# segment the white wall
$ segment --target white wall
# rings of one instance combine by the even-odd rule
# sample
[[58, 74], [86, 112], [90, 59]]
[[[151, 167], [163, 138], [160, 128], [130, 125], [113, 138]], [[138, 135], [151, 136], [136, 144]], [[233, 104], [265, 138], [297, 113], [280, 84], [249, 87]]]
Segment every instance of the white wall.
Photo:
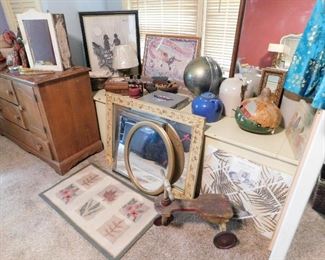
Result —
[[68, 33], [69, 37], [69, 41], [72, 57], [73, 64], [76, 65], [86, 66], [86, 63], [84, 50], [79, 16], [78, 12], [99, 11], [122, 10], [122, 0], [61, 0], [41, 0], [41, 5], [44, 12], [56, 13], [60, 13], [64, 14]]

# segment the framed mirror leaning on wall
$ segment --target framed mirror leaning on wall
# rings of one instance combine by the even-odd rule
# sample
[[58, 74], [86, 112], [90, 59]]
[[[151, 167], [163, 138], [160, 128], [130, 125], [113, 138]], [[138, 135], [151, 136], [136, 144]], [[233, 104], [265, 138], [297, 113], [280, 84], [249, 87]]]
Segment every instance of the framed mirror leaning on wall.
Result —
[[[300, 0], [286, 0], [276, 1], [254, 0], [241, 0], [234, 45], [232, 59], [229, 76], [233, 77], [236, 72], [236, 63], [245, 64], [249, 66], [256, 67], [261, 69], [272, 66], [272, 58], [275, 54], [267, 50], [270, 43], [280, 44], [288, 45], [289, 49], [293, 49], [292, 42], [285, 37], [293, 34], [297, 36], [303, 32], [311, 13], [316, 0], [310, 0], [306, 1]], [[289, 56], [284, 53], [286, 67], [290, 63]]]
[[271, 91], [271, 99], [275, 105], [276, 104], [279, 108], [280, 106], [283, 93], [283, 86], [285, 78], [286, 72], [287, 71], [283, 70], [272, 68], [266, 68], [262, 70], [262, 74], [260, 84], [260, 92], [266, 87], [270, 89]]
[[[147, 176], [145, 182], [152, 178], [157, 184], [150, 183], [145, 185], [152, 185], [161, 190], [163, 178], [158, 177], [162, 169], [168, 176], [169, 166], [170, 161], [174, 166], [170, 179], [172, 184], [172, 191], [176, 198], [194, 198], [203, 144], [205, 119], [204, 118], [187, 113], [123, 96], [112, 93], [107, 93], [107, 127], [108, 131], [107, 142], [107, 158], [109, 166], [116, 172], [125, 176], [129, 176], [126, 165], [125, 158], [125, 142], [129, 133], [133, 131], [138, 132], [132, 134], [138, 136], [129, 140], [129, 146], [133, 157], [141, 155], [137, 160], [130, 161], [129, 165], [131, 169], [138, 168], [137, 165], [141, 159], [143, 163], [140, 170]], [[174, 153], [175, 159], [169, 159], [168, 154], [169, 145], [166, 145], [158, 131], [149, 126], [144, 126], [137, 130], [131, 130], [136, 124], [144, 121], [152, 123], [165, 131], [171, 142]], [[154, 192], [158, 194], [158, 190]]]

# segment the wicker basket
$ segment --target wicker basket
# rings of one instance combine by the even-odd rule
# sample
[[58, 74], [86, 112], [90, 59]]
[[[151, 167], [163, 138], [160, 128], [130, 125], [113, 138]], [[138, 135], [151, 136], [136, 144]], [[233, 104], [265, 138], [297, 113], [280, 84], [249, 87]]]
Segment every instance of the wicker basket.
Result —
[[325, 163], [322, 168], [321, 173], [319, 177], [318, 181], [316, 184], [313, 197], [312, 208], [318, 212], [322, 214], [325, 214]]

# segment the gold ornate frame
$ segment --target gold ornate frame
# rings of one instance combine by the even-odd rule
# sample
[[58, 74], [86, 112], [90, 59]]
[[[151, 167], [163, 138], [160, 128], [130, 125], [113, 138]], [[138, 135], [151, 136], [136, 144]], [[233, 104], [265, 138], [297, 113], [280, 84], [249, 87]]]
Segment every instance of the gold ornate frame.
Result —
[[201, 117], [177, 110], [172, 109], [145, 102], [116, 94], [108, 92], [106, 92], [107, 122], [107, 149], [106, 153], [109, 166], [113, 167], [116, 162], [114, 147], [115, 147], [115, 136], [117, 129], [115, 118], [115, 114], [116, 106], [119, 106], [123, 108], [133, 109], [139, 112], [143, 112], [150, 115], [170, 120], [187, 125], [191, 127], [191, 140], [189, 160], [187, 170], [188, 168], [184, 190], [177, 187], [173, 187], [172, 190], [176, 198], [194, 198], [198, 176], [201, 156], [203, 146], [205, 121], [203, 117]]
[[157, 190], [149, 190], [142, 186], [134, 174], [131, 167], [129, 157], [131, 146], [131, 142], [132, 138], [137, 130], [142, 127], [149, 127], [155, 130], [159, 135], [162, 139], [166, 148], [168, 160], [168, 165], [167, 169], [166, 178], [171, 182], [174, 173], [175, 163], [175, 159], [173, 145], [168, 135], [164, 129], [160, 126], [152, 122], [148, 121], [142, 121], [135, 124], [130, 130], [127, 136], [125, 143], [124, 161], [125, 161], [127, 171], [131, 180], [137, 188], [149, 195], [158, 195], [164, 191], [163, 183]]
[[286, 71], [274, 68], [264, 68], [262, 71], [261, 79], [259, 88], [259, 92], [261, 92], [263, 88], [265, 88], [267, 85], [267, 81], [269, 76], [274, 75], [279, 77], [279, 80], [276, 88], [275, 91], [272, 91], [271, 89], [271, 98], [275, 105], [276, 104], [279, 108], [280, 106], [283, 93], [283, 86], [285, 78], [286, 72]]

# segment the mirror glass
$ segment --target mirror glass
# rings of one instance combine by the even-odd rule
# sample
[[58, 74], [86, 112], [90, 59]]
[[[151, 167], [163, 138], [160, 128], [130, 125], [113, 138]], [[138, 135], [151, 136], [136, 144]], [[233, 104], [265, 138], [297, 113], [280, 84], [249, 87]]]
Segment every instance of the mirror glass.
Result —
[[290, 65], [296, 49], [301, 38], [302, 34], [294, 35], [296, 34], [289, 34], [291, 35], [286, 35], [281, 38], [280, 43], [284, 45], [284, 51], [281, 58], [283, 63], [284, 63], [284, 68], [287, 69], [288, 69]]
[[41, 19], [37, 20], [22, 20], [25, 29], [26, 35], [27, 40], [29, 45], [33, 61], [35, 65], [57, 65], [56, 61], [50, 33], [49, 28], [48, 21], [45, 19]]
[[[141, 116], [136, 113], [132, 113], [127, 110], [119, 109], [117, 112], [117, 118], [116, 116], [117, 124], [118, 128], [116, 132], [115, 142], [116, 146], [116, 165], [114, 170], [126, 177], [128, 177], [128, 172], [127, 172], [125, 163], [124, 158], [125, 145], [126, 139], [131, 128], [138, 122], [146, 120], [146, 118]], [[164, 127], [164, 123], [160, 121], [157, 120], [154, 122], [160, 126]]]
[[277, 89], [280, 79], [280, 77], [276, 75], [268, 75], [267, 78], [265, 87], [267, 87], [272, 91], [270, 92], [275, 93]]
[[[300, 34], [303, 32], [315, 4], [316, 0], [286, 0], [276, 1], [254, 0], [242, 0], [245, 4], [238, 48], [237, 60], [242, 64], [261, 68], [270, 67], [272, 66], [272, 59], [277, 53], [268, 51], [269, 43], [280, 44], [282, 37], [292, 34]], [[293, 46], [290, 42], [282, 41], [283, 44], [288, 44], [288, 48], [283, 49], [287, 51], [293, 48]]]
[[[142, 188], [151, 191], [157, 190], [162, 187], [164, 179], [164, 175], [167, 169], [168, 163], [167, 149], [162, 138], [156, 130], [150, 127], [146, 126], [138, 129], [134, 132], [129, 145], [129, 160], [130, 168], [134, 176]], [[126, 132], [129, 131], [130, 124], [126, 123]]]
[[[137, 111], [119, 108], [121, 109], [116, 109], [115, 117], [117, 128], [115, 132], [115, 148], [116, 164], [113, 170], [128, 178], [128, 173], [126, 167], [124, 157], [125, 145], [125, 141], [129, 131], [137, 122], [148, 121], [153, 122], [164, 129], [166, 131], [173, 146], [175, 155], [175, 168], [171, 182], [173, 186], [179, 188], [180, 190], [184, 190], [189, 162], [189, 158], [191, 143], [191, 127], [187, 125], [144, 113], [137, 112]], [[145, 145], [145, 139], [141, 139], [140, 141]], [[143, 167], [151, 167], [149, 161], [148, 165]], [[165, 153], [160, 152], [160, 156]], [[160, 167], [157, 172], [160, 177], [159, 171]], [[155, 166], [159, 165], [157, 162]], [[165, 148], [163, 148], [165, 152]]]

